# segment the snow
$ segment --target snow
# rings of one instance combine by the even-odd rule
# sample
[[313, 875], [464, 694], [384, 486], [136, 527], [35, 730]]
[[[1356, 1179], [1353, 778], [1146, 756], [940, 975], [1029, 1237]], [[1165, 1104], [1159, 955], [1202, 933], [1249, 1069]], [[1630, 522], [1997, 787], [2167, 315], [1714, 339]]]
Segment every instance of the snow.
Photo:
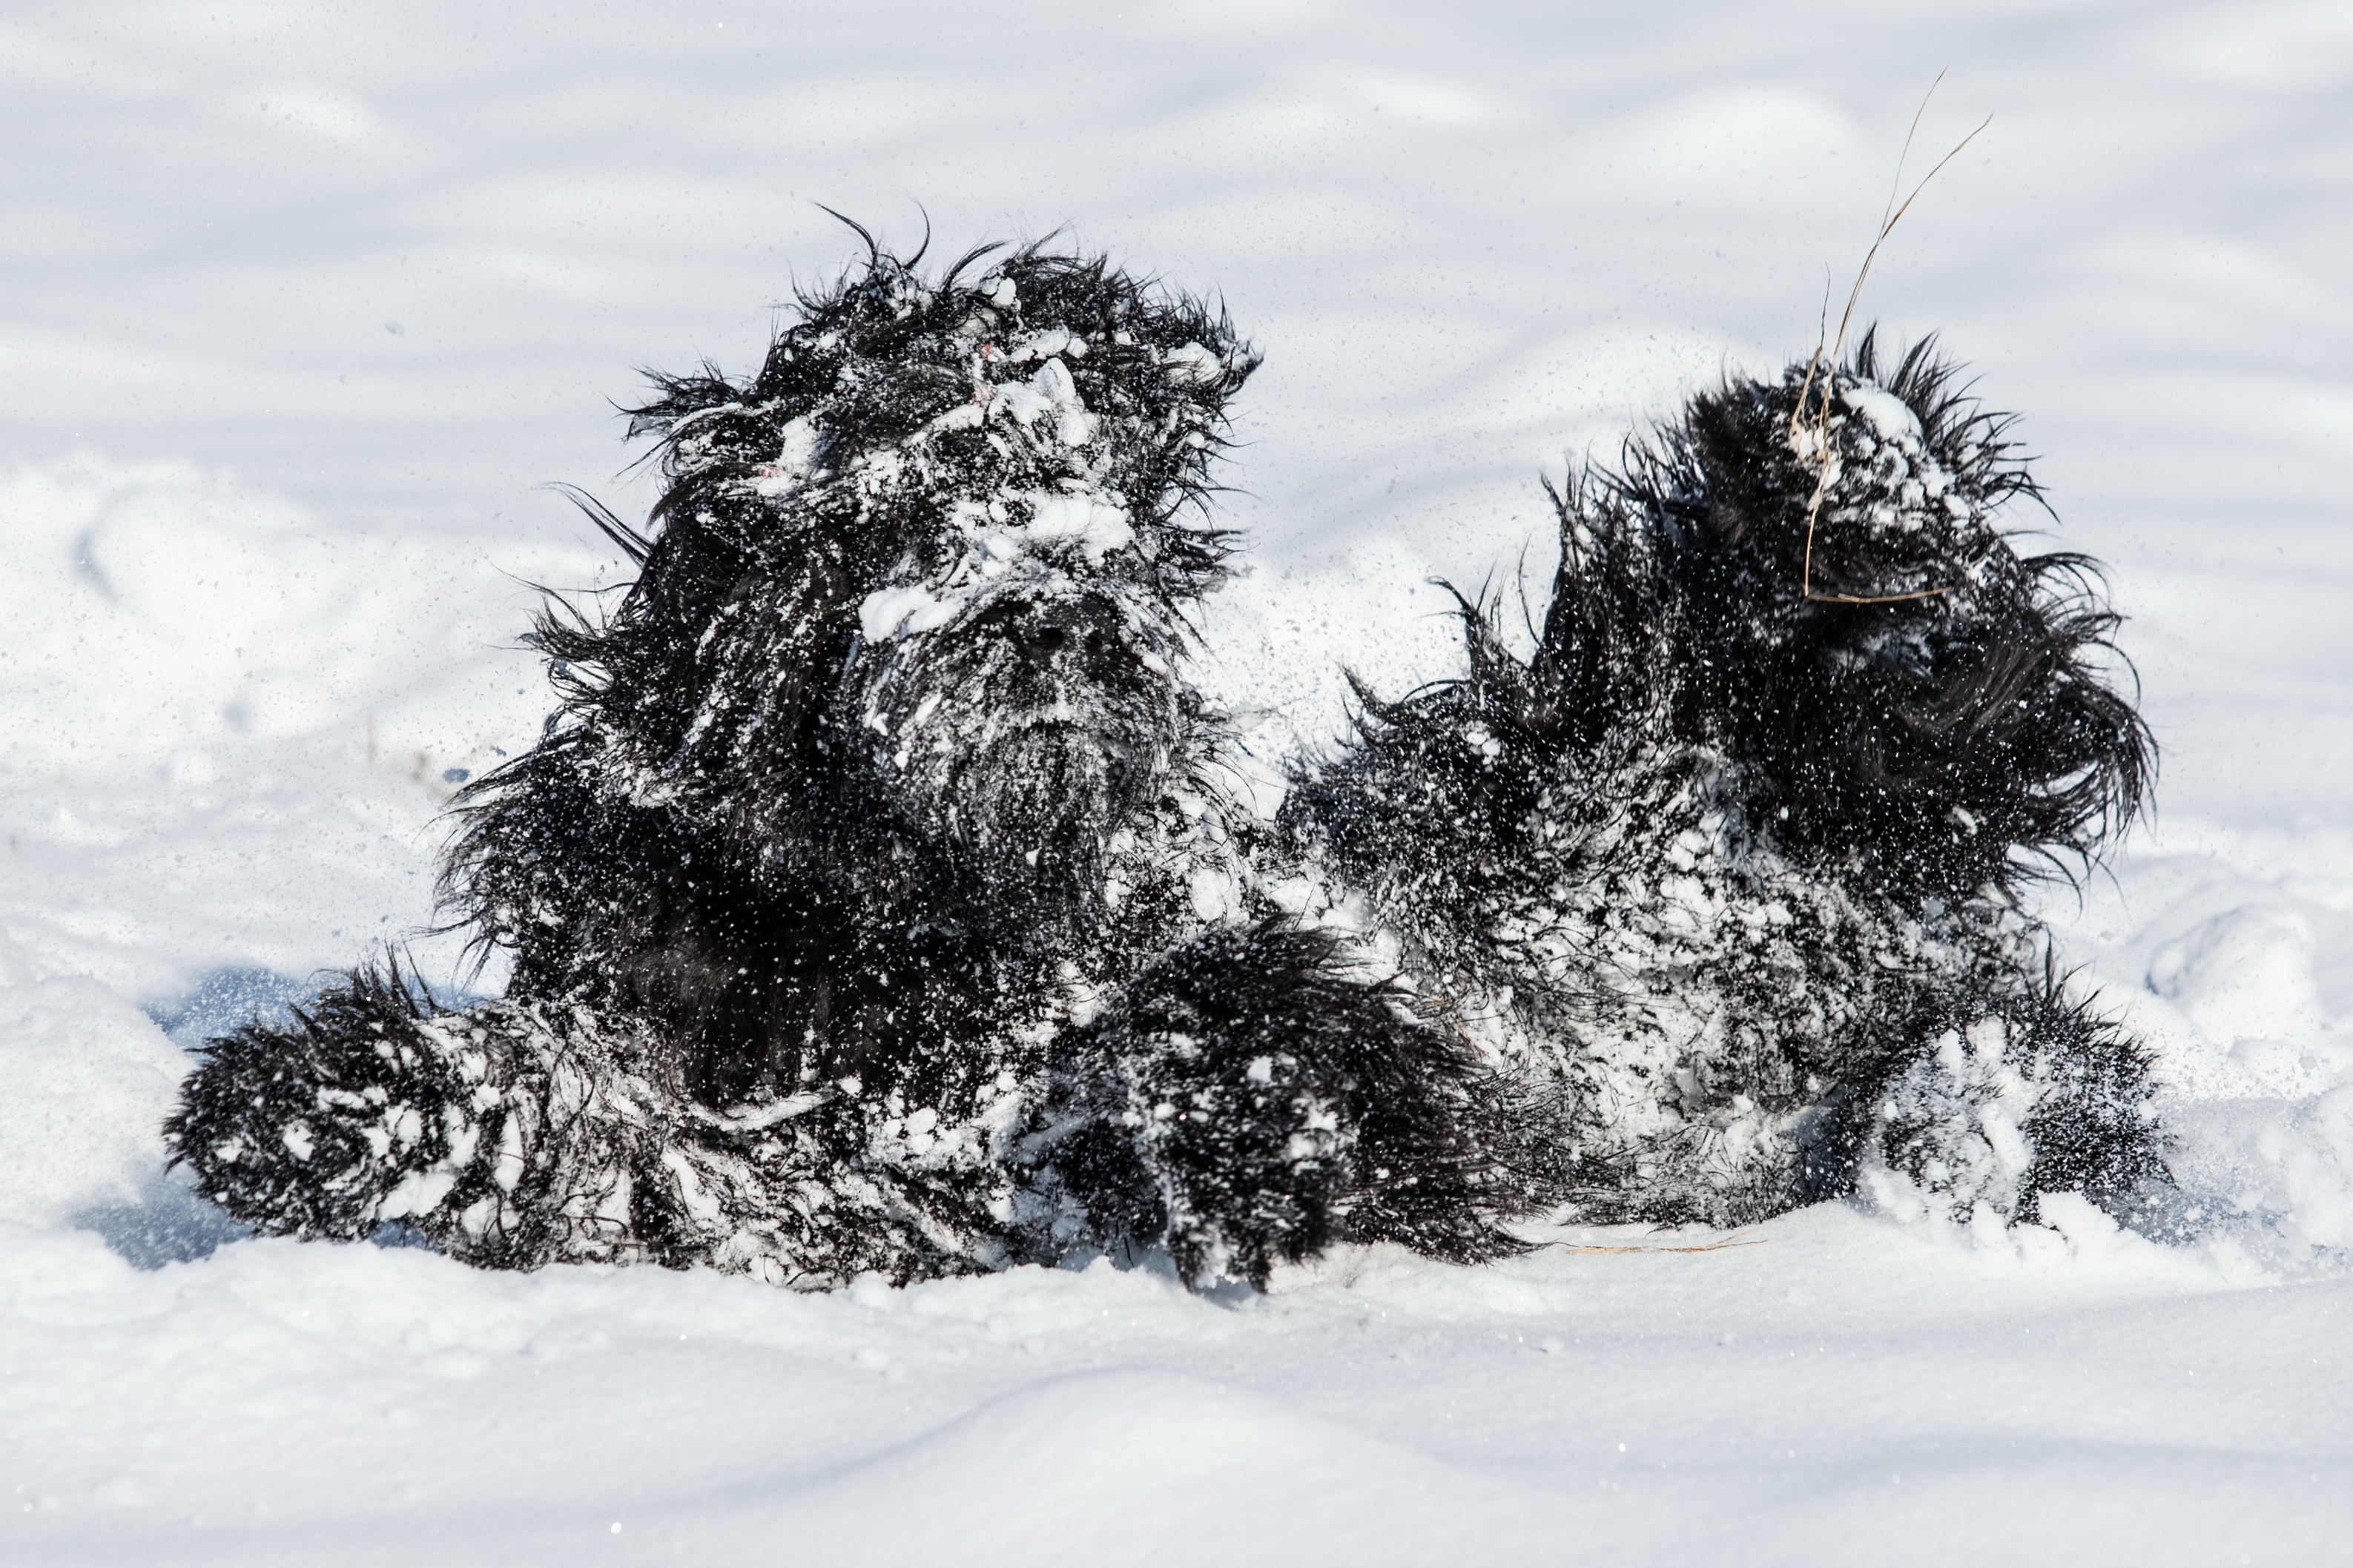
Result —
[[[911, 1561], [2315, 1562], [2337, 1556], [2353, 1514], [2353, 660], [2341, 629], [2353, 563], [2342, 520], [2353, 302], [2342, 277], [2353, 26], [2321, 5], [2079, 3], [1898, 21], [1858, 5], [1436, 9], [1205, 2], [1119, 16], [1090, 5], [640, 13], [90, 6], [0, 18], [7, 134], [0, 618], [0, 1562]], [[429, 921], [432, 858], [448, 794], [535, 737], [547, 698], [522, 632], [537, 584], [595, 590], [628, 569], [543, 481], [576, 481], [630, 517], [649, 493], [617, 441], [636, 365], [749, 367], [794, 279], [823, 279], [860, 249], [819, 200], [912, 247], [927, 213], [942, 250], [1051, 229], [1225, 302], [1263, 351], [1217, 521], [1249, 532], [1248, 572], [1204, 616], [1205, 670], [1270, 756], [1335, 733], [1347, 664], [1392, 694], [1452, 668], [1440, 574], [1470, 589], [1550, 571], [1537, 478], [1733, 367], [1768, 372], [1812, 349], [1825, 279], [1858, 266], [1918, 92], [1949, 63], [1915, 156], [1996, 115], [1881, 251], [1863, 300], [1892, 342], [1936, 329], [2021, 426], [2073, 547], [2107, 561], [2165, 760], [2158, 819], [2054, 918], [2081, 984], [2159, 1046], [2198, 1240], [2160, 1246], [2078, 1205], [1994, 1238], [1857, 1204], [1794, 1214], [1714, 1251], [1550, 1251], [1478, 1271], [1351, 1252], [1240, 1300], [1191, 1299], [1159, 1268], [1071, 1269], [808, 1298], [718, 1276], [581, 1268], [498, 1277], [411, 1248], [234, 1240], [163, 1172], [157, 1126], [184, 1047]], [[1035, 413], [1083, 419], [1050, 372], [1075, 345], [1036, 344]], [[1105, 549], [1121, 522], [1076, 510], [1030, 523]], [[1577, 1233], [1582, 1247], [1702, 1246], [1721, 1237]], [[415, 943], [437, 982], [462, 973], [448, 936]]]
[[1841, 389], [1839, 400], [1863, 416], [1881, 438], [1887, 441], [1918, 443], [1923, 437], [1918, 419], [1900, 397], [1876, 387], [1857, 386]]
[[0, 1218], [17, 1223], [69, 1227], [93, 1210], [141, 1204], [158, 1174], [164, 1158], [159, 1122], [173, 1108], [185, 1058], [152, 1020], [105, 985], [83, 976], [58, 976], [0, 985], [0, 1069], [12, 1088], [0, 1105]]
[[859, 612], [862, 637], [869, 642], [878, 643], [934, 629], [949, 623], [963, 612], [961, 601], [940, 599], [920, 585], [877, 590], [861, 600]]

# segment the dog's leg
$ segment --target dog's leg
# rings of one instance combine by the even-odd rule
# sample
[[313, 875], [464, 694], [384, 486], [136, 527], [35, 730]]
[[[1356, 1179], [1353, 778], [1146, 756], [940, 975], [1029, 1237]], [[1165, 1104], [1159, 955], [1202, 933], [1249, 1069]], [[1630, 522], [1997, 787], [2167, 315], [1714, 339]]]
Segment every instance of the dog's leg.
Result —
[[691, 1100], [638, 1041], [604, 1037], [579, 1011], [492, 1004], [464, 1012], [439, 1011], [394, 977], [362, 972], [326, 994], [290, 1026], [253, 1025], [212, 1044], [165, 1131], [177, 1157], [195, 1170], [199, 1194], [262, 1233], [354, 1240], [396, 1224], [473, 1265], [526, 1268], [561, 1260], [701, 1264], [788, 1285], [829, 1289], [871, 1269], [902, 1279], [967, 1271], [1004, 1261], [973, 1179], [893, 1169], [866, 1158], [869, 1132], [858, 1103], [832, 1091], [715, 1111]]
[[1974, 1010], [1976, 1015], [1935, 1034], [1914, 1059], [1889, 1080], [1872, 1107], [1859, 1152], [1859, 1185], [1891, 1212], [2005, 1221], [2034, 1221], [2046, 1194], [2078, 1192], [2111, 1211], [2128, 1211], [2137, 1198], [2168, 1179], [2161, 1156], [2163, 1139], [2147, 1110], [2150, 1062], [2144, 1048], [2117, 1026], [2065, 997], [2055, 979]]
[[1351, 973], [1331, 936], [1277, 924], [1212, 931], [1150, 966], [1094, 1019], [1061, 1037], [1039, 1147], [1047, 1187], [1082, 1213], [1078, 1239], [1106, 1247], [1165, 1247], [1192, 1287], [1241, 1280], [1262, 1288], [1273, 1263], [1303, 1259], [1334, 1242], [1393, 1241], [1450, 1261], [1488, 1260], [1520, 1248], [1484, 1216], [1501, 1194], [1479, 1124], [1488, 1091], [1466, 1049], [1403, 1015], [1385, 990]]
[[487, 1267], [531, 1267], [559, 1258], [628, 1259], [645, 1255], [643, 1177], [659, 1167], [665, 1095], [594, 1040], [564, 1040], [537, 1010], [495, 1004], [469, 1012], [443, 1012], [412, 993], [398, 975], [362, 971], [326, 993], [288, 1026], [253, 1024], [211, 1044], [165, 1131], [177, 1157], [194, 1169], [199, 1193], [261, 1232], [336, 1239], [364, 1238], [387, 1224], [406, 1225], [445, 1250]]

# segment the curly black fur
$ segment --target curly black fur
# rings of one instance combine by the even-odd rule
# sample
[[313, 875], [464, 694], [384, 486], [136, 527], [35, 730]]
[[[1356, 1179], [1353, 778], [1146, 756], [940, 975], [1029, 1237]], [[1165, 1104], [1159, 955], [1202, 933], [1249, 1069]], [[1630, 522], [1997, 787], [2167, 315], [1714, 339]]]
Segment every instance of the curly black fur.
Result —
[[[1482, 1026], [1489, 1051], [1520, 1065], [1552, 1107], [1549, 1129], [1513, 1154], [1533, 1186], [1590, 1218], [1741, 1221], [1851, 1189], [1869, 1162], [2028, 1217], [2039, 1191], [2077, 1186], [2113, 1199], [2162, 1175], [2139, 1047], [2062, 998], [2018, 895], [2035, 876], [2085, 868], [2139, 810], [2154, 763], [2150, 735], [2114, 679], [2111, 613], [2084, 557], [2018, 554], [1996, 516], [2006, 501], [2040, 498], [1999, 416], [1978, 409], [1924, 342], [1885, 367], [1868, 336], [1851, 361], [1699, 395], [1678, 422], [1556, 492], [1563, 556], [1531, 658], [1507, 652], [1488, 609], [1464, 605], [1471, 668], [1463, 678], [1391, 702], [1366, 690], [1357, 743], [1301, 775], [1285, 816], [1296, 843], [1342, 886], [1363, 889], [1423, 988]], [[2021, 1105], [2032, 1173], [1985, 1162], [1975, 1115], [2005, 1116]], [[1944, 1044], [2000, 1038], [1991, 1061], [1967, 1044], [1932, 1089]], [[1926, 1110], [1889, 1110], [1899, 1092]]]
[[712, 1266], [819, 1289], [872, 1271], [901, 1281], [1103, 1250], [1164, 1249], [1189, 1284], [1250, 1283], [1339, 1242], [1391, 1242], [1464, 1263], [1519, 1249], [1501, 1224], [1546, 1205], [1584, 1219], [1740, 1222], [1863, 1186], [1892, 1206], [2022, 1219], [2063, 1188], [2121, 1208], [2164, 1174], [2139, 1045], [2066, 994], [2019, 894], [2036, 876], [2085, 868], [2140, 807], [2154, 751], [2115, 673], [2098, 577], [2080, 556], [2016, 554], [1995, 513], [2035, 490], [1999, 418], [1976, 410], [1924, 343], [1883, 372], [1870, 339], [1845, 366], [1725, 386], [1651, 440], [1557, 491], [1563, 560], [1532, 658], [1507, 652], [1486, 608], [1464, 605], [1471, 665], [1463, 679], [1366, 709], [1356, 745], [1301, 775], [1273, 835], [1223, 795], [1224, 721], [1187, 681], [1191, 606], [1222, 580], [1231, 540], [1205, 521], [1227, 405], [1257, 362], [1219, 313], [1089, 260], [1028, 248], [930, 278], [884, 254], [801, 304], [754, 378], [661, 377], [632, 430], [656, 436], [668, 486], [645, 533], [580, 499], [641, 574], [609, 616], [554, 603], [536, 630], [562, 700], [540, 745], [465, 792], [443, 894], [479, 943], [512, 955], [509, 994], [465, 1010], [436, 1004], [395, 970], [354, 973], [286, 1026], [254, 1025], [212, 1045], [167, 1131], [206, 1195], [264, 1231], [352, 1238], [395, 1221], [469, 1261], [507, 1268], [585, 1258]]
[[[1217, 788], [1225, 730], [1185, 679], [1191, 605], [1222, 580], [1230, 539], [1203, 520], [1228, 403], [1257, 362], [1219, 311], [1086, 259], [1029, 248], [931, 278], [879, 251], [834, 288], [807, 295], [754, 378], [660, 377], [631, 430], [656, 436], [668, 486], [643, 535], [589, 503], [590, 517], [640, 563], [640, 575], [609, 617], [554, 603], [536, 628], [563, 701], [537, 748], [466, 790], [443, 894], [478, 942], [512, 955], [507, 998], [459, 1013], [418, 1001], [395, 976], [358, 973], [290, 1028], [252, 1027], [214, 1045], [170, 1131], [205, 1194], [264, 1230], [348, 1237], [397, 1218], [458, 1256], [501, 1267], [582, 1258], [706, 1263], [819, 1287], [872, 1269], [902, 1280], [1110, 1246], [1169, 1247], [1195, 1284], [1247, 1279], [1336, 1239], [1391, 1239], [1449, 1258], [1491, 1257], [1514, 1245], [1473, 1210], [1480, 1173], [1461, 1045], [1397, 1012], [1379, 980], [1326, 940], [1288, 928], [1257, 880], [1247, 823]], [[1176, 1137], [1133, 1137], [1118, 1119], [1142, 1091], [1188, 1096]], [[1263, 1056], [1281, 1062], [1279, 1094], [1226, 1082]], [[1428, 1163], [1419, 1189], [1376, 1153]], [[1171, 1018], [1218, 995], [1179, 1040]]]
[[1208, 1281], [1232, 1275], [1263, 1287], [1269, 1263], [1303, 1260], [1341, 1239], [1397, 1241], [1451, 1261], [1470, 1262], [1517, 1248], [1478, 1216], [1499, 1207], [1489, 1103], [1465, 1054], [1412, 1018], [1399, 992], [1360, 983], [1337, 935], [1277, 922], [1214, 931], [1148, 966], [1102, 1015], [1057, 1041], [1042, 1142], [1056, 1174], [1082, 1195], [1091, 1234], [1118, 1242], [1166, 1246], [1186, 1278]]

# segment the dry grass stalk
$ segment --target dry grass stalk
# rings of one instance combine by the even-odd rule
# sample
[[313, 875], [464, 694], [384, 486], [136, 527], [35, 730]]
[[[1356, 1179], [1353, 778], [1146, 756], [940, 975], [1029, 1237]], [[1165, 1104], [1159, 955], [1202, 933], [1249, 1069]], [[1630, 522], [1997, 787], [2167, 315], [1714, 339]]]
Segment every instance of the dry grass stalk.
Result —
[[[1880, 248], [1929, 182], [1991, 123], [1990, 114], [1950, 149], [1899, 204], [1903, 172], [1926, 109], [1947, 71], [1941, 70], [1915, 111], [1902, 149], [1881, 224], [1850, 291], [1835, 341], [1825, 346], [1829, 294], [1826, 287], [1820, 332], [1790, 422], [1792, 441], [1803, 451], [1809, 405], [1817, 374], [1827, 362], [1834, 367], [1841, 351], [1862, 288]], [[1820, 476], [1809, 508], [1801, 583], [1803, 597], [1819, 602], [1854, 604], [1894, 603], [1940, 595], [1953, 591], [1948, 586], [1883, 596], [1816, 593], [1811, 586], [1811, 564], [1820, 512], [1831, 475], [1832, 453], [1829, 433], [1831, 395], [1825, 384], [1817, 412], [1811, 416], [1813, 442], [1820, 465]]]
[[1767, 1238], [1744, 1230], [1709, 1242], [1685, 1246], [1630, 1245], [1609, 1246], [1560, 1243], [1548, 1244], [1548, 1247], [1574, 1254], [1689, 1254], [1715, 1252], [1733, 1248], [1764, 1244]]

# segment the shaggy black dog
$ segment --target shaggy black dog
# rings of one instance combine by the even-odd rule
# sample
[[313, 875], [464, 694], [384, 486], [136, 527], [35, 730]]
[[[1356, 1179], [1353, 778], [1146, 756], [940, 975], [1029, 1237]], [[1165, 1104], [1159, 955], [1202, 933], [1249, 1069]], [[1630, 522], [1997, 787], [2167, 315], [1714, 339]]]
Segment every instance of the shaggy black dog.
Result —
[[1744, 1221], [1867, 1184], [1883, 1202], [1988, 1219], [2033, 1216], [2041, 1193], [2076, 1188], [2119, 1207], [2162, 1176], [2137, 1047], [2066, 998], [2018, 900], [2032, 858], [2086, 860], [2135, 811], [2149, 768], [2147, 733], [2099, 668], [2112, 623], [2081, 560], [2014, 554], [1993, 514], [2033, 488], [2000, 437], [1922, 350], [1883, 376], [1869, 344], [1847, 365], [1703, 396], [1670, 431], [1559, 496], [1565, 557], [1533, 659], [1516, 659], [1474, 610], [1467, 679], [1366, 710], [1357, 743], [1301, 776], [1279, 824], [1258, 823], [1220, 789], [1228, 731], [1185, 677], [1191, 605], [1219, 584], [1230, 541], [1203, 520], [1226, 405], [1256, 363], [1219, 315], [1091, 261], [1029, 249], [937, 278], [883, 254], [803, 305], [748, 385], [706, 373], [662, 381], [634, 429], [656, 435], [670, 483], [646, 536], [602, 517], [641, 573], [609, 618], [552, 608], [537, 631], [564, 700], [539, 747], [468, 790], [444, 892], [480, 940], [512, 954], [508, 996], [460, 1011], [434, 1003], [390, 967], [352, 974], [285, 1027], [255, 1025], [212, 1045], [168, 1131], [204, 1194], [264, 1231], [355, 1238], [394, 1221], [466, 1260], [511, 1268], [573, 1258], [702, 1263], [802, 1287], [974, 1271], [1096, 1249], [1166, 1251], [1188, 1283], [1249, 1282], [1335, 1243], [1388, 1241], [1461, 1262], [1518, 1250], [1504, 1223], [1546, 1207], [1590, 1219]]
[[934, 281], [883, 254], [803, 307], [747, 385], [705, 373], [662, 380], [631, 431], [658, 435], [668, 480], [649, 540], [603, 518], [641, 574], [609, 619], [552, 608], [536, 632], [564, 701], [538, 747], [469, 789], [443, 890], [480, 939], [512, 954], [506, 998], [458, 1012], [434, 1004], [391, 969], [354, 973], [286, 1027], [255, 1026], [213, 1044], [168, 1131], [205, 1195], [263, 1231], [353, 1238], [396, 1221], [459, 1258], [503, 1268], [575, 1258], [699, 1263], [818, 1288], [875, 1270], [900, 1281], [1099, 1248], [1166, 1248], [1189, 1282], [1253, 1281], [1336, 1240], [1393, 1240], [1441, 1258], [1473, 1260], [1515, 1247], [1489, 1220], [1497, 1174], [1473, 1126], [1483, 1076], [1461, 1040], [1422, 1023], [1338, 938], [1285, 917], [1257, 883], [1248, 824], [1219, 791], [1222, 724], [1186, 680], [1189, 606], [1219, 582], [1229, 541], [1200, 518], [1228, 403], [1257, 362], [1219, 314], [1093, 262], [1029, 248], [978, 273], [977, 251]]
[[2154, 752], [2134, 707], [2110, 682], [2112, 616], [2089, 563], [2075, 554], [2018, 555], [1997, 520], [2004, 502], [2038, 498], [1997, 416], [1961, 395], [1926, 342], [1884, 368], [1870, 337], [1844, 365], [1796, 364], [1779, 382], [1739, 382], [1693, 401], [1679, 422], [1556, 494], [1563, 556], [1531, 659], [1508, 653], [1489, 614], [1467, 605], [1468, 677], [1391, 703], [1366, 693], [1357, 743], [1299, 780], [1284, 815], [1323, 918], [1384, 943], [1422, 1006], [1511, 1073], [1525, 1108], [1504, 1157], [1535, 1195], [1587, 1220], [1743, 1223], [1863, 1185], [1885, 1206], [1963, 1218], [2034, 1219], [2042, 1194], [2069, 1189], [2127, 1212], [2164, 1182], [2160, 1138], [2147, 1115], [2148, 1061], [2136, 1041], [2067, 996], [2020, 895], [2037, 875], [2084, 870], [2141, 805]]

